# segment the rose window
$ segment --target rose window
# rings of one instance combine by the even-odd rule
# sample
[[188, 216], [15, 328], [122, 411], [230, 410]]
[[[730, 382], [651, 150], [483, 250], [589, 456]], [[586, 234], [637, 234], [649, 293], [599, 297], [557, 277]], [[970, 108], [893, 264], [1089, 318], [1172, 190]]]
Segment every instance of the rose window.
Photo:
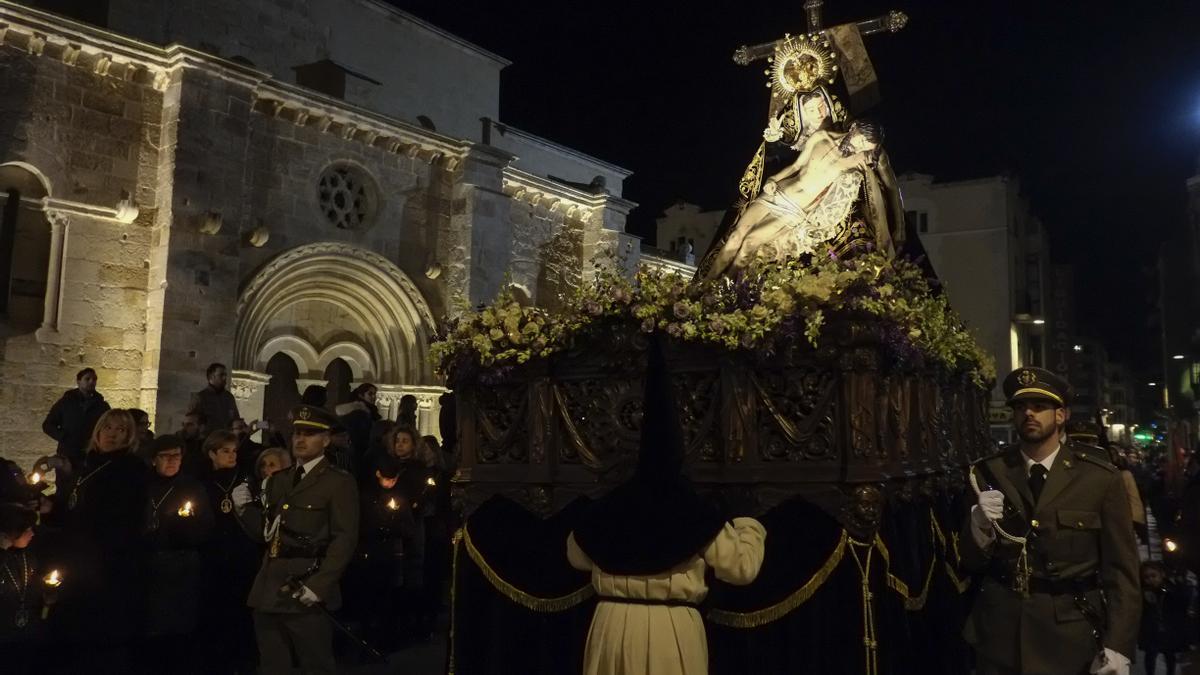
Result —
[[318, 186], [318, 198], [319, 208], [329, 223], [341, 229], [359, 229], [367, 225], [374, 214], [375, 200], [369, 177], [357, 167], [346, 165], [334, 165], [324, 171], [320, 178]]

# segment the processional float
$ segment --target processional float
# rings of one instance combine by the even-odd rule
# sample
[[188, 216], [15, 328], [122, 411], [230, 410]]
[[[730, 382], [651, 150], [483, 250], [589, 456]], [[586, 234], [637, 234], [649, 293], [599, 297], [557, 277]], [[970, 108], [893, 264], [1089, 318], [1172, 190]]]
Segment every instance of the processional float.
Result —
[[908, 19], [897, 11], [869, 21], [822, 27], [820, 0], [807, 1], [808, 31], [735, 52], [738, 65], [766, 62], [771, 96], [763, 138], [738, 184], [738, 196], [694, 280], [643, 270], [630, 280], [615, 264], [601, 269], [550, 311], [523, 305], [503, 292], [494, 304], [452, 320], [434, 350], [456, 396], [459, 467], [453, 493], [466, 521], [455, 539], [451, 671], [458, 673], [577, 673], [595, 599], [587, 576], [569, 567], [564, 541], [582, 507], [629, 477], [637, 455], [648, 334], [668, 333], [667, 357], [687, 447], [686, 470], [696, 486], [741, 515], [756, 515], [768, 529], [766, 558], [755, 583], [737, 589], [715, 581], [704, 611], [714, 673], [963, 673], [966, 653], [958, 637], [967, 582], [958, 570], [957, 537], [965, 465], [992, 450], [985, 413], [994, 370], [926, 273], [903, 257], [904, 213], [879, 130], [853, 117], [879, 97], [862, 36], [900, 30]]

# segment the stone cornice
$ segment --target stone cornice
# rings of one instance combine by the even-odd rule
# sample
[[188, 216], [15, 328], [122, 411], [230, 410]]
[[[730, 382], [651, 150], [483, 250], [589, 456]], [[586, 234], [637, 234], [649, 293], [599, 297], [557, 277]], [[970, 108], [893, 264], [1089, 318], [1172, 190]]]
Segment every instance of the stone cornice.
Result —
[[504, 192], [512, 198], [537, 206], [543, 206], [553, 210], [566, 210], [570, 216], [570, 209], [582, 208], [592, 212], [607, 209], [614, 210], [622, 214], [627, 214], [637, 205], [633, 201], [607, 194], [594, 194], [511, 167], [504, 168]]
[[0, 0], [0, 45], [9, 46], [27, 51], [31, 55], [58, 59], [70, 66], [89, 69], [99, 75], [118, 78], [153, 87], [160, 91], [165, 90], [169, 82], [170, 61], [167, 51], [159, 47], [53, 14], [43, 12], [5, 0]]

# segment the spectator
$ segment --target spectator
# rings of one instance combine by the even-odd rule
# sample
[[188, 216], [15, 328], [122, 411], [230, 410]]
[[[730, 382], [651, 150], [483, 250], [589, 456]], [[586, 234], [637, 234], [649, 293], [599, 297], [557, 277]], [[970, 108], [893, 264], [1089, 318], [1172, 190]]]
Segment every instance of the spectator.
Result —
[[236, 401], [227, 388], [228, 376], [226, 365], [219, 363], [212, 363], [206, 369], [207, 386], [193, 395], [188, 412], [197, 411], [202, 413], [207, 423], [207, 431], [230, 430], [233, 420], [240, 417]]
[[231, 423], [231, 429], [238, 437], [237, 453], [238, 457], [237, 464], [243, 475], [248, 476], [253, 475], [258, 455], [264, 449], [262, 445], [252, 440], [251, 436], [257, 429], [253, 426], [247, 424], [243, 418], [237, 417]]
[[1179, 585], [1169, 579], [1161, 562], [1147, 561], [1141, 565], [1143, 605], [1138, 647], [1145, 652], [1145, 671], [1147, 675], [1156, 675], [1158, 655], [1163, 655], [1167, 675], [1175, 675], [1177, 652], [1188, 650], [1187, 623], [1188, 619], [1189, 593], [1186, 584]]
[[1129, 503], [1135, 532], [1142, 542], [1148, 542], [1148, 534], [1145, 508], [1134, 476], [1130, 469], [1129, 463], [1118, 446], [1109, 446], [1108, 450], [1111, 462], [1121, 473]]
[[193, 410], [185, 413], [179, 436], [183, 443], [184, 449], [182, 471], [186, 474], [198, 479], [204, 478], [211, 470], [210, 462], [204, 450], [204, 441], [207, 436], [207, 420], [204, 414], [199, 411]]
[[154, 440], [155, 435], [151, 429], [149, 416], [146, 411], [139, 409], [130, 409], [130, 413], [134, 421], [136, 434], [138, 438], [138, 443], [140, 450], [152, 452], [153, 448], [150, 442]]
[[53, 405], [42, 424], [43, 432], [58, 442], [56, 454], [67, 459], [77, 472], [83, 461], [84, 454], [98, 419], [110, 408], [100, 393], [96, 391], [97, 379], [96, 371], [91, 368], [85, 368], [76, 374], [76, 388], [66, 391], [58, 401]]
[[422, 636], [430, 635], [446, 594], [448, 577], [452, 559], [452, 538], [457, 525], [451, 506], [450, 479], [452, 474], [445, 468], [444, 457], [436, 437], [428, 435], [421, 439], [421, 457], [427, 470], [432, 474], [433, 484], [429, 484], [427, 478], [425, 504], [423, 511], [425, 536], [423, 586], [421, 590], [420, 614], [417, 625], [418, 634]]
[[322, 385], [313, 384], [306, 387], [301, 397], [301, 404], [324, 408], [327, 401], [327, 391], [326, 387]]
[[250, 611], [246, 603], [262, 551], [242, 529], [234, 509], [232, 494], [234, 490], [249, 481], [237, 466], [237, 436], [232, 430], [218, 430], [211, 432], [204, 444], [205, 454], [210, 458], [210, 472], [204, 483], [207, 490], [208, 505], [214, 517], [214, 528], [201, 550], [204, 580], [201, 608], [201, 625], [205, 626], [204, 637], [205, 673], [214, 675], [253, 671], [255, 660], [254, 632]]
[[417, 421], [418, 399], [413, 395], [407, 394], [401, 397], [396, 421], [398, 425], [402, 425], [414, 430], [417, 429]]
[[37, 516], [34, 510], [12, 503], [0, 503], [0, 618], [0, 651], [3, 655], [4, 673], [15, 675], [30, 675], [40, 671], [38, 652], [47, 640], [47, 631], [43, 608], [51, 598], [47, 596], [47, 588], [42, 582], [43, 571], [35, 552], [30, 548]]
[[404, 540], [403, 583], [399, 606], [402, 636], [409, 639], [423, 640], [429, 636], [424, 630], [423, 596], [425, 563], [425, 514], [433, 511], [435, 505], [434, 490], [437, 482], [434, 474], [419, 457], [417, 447], [418, 437], [411, 428], [397, 424], [385, 439], [385, 445], [389, 450], [389, 455], [398, 463], [399, 471], [394, 489], [399, 496], [399, 502], [412, 511], [414, 526], [411, 537]]
[[282, 470], [292, 466], [292, 462], [290, 454], [283, 448], [279, 447], [271, 447], [263, 450], [260, 454], [256, 466], [257, 474], [260, 484], [272, 475]]
[[343, 428], [348, 432], [356, 463], [365, 460], [370, 448], [371, 432], [373, 427], [381, 418], [376, 405], [377, 388], [374, 384], [364, 383], [355, 388], [351, 393], [351, 400], [336, 407], [335, 412], [342, 419]]
[[404, 600], [406, 542], [411, 542], [416, 533], [416, 524], [413, 512], [397, 485], [401, 469], [398, 461], [390, 455], [380, 455], [372, 466], [373, 479], [361, 491], [361, 528], [353, 571], [346, 576], [348, 591], [348, 611], [364, 624], [366, 640], [386, 650], [397, 648], [399, 621]]
[[64, 543], [52, 566], [62, 570], [65, 577], [56, 611], [51, 615], [52, 629], [57, 635], [55, 657], [66, 662], [61, 664], [66, 672], [84, 672], [102, 663], [113, 672], [129, 672], [132, 668], [132, 640], [141, 634], [145, 569], [141, 540], [146, 504], [146, 466], [136, 454], [136, 436], [132, 418], [126, 410], [113, 409], [104, 413], [97, 422], [80, 471], [64, 480], [60, 475], [56, 514], [62, 522]]
[[147, 599], [145, 630], [146, 643], [140, 653], [145, 660], [141, 670], [145, 673], [199, 673], [195, 636], [200, 598], [201, 561], [198, 549], [213, 527], [213, 515], [203, 487], [198, 481], [182, 473], [183, 442], [178, 437], [167, 435], [154, 441], [150, 453], [153, 471], [149, 480], [145, 539], [148, 552]]

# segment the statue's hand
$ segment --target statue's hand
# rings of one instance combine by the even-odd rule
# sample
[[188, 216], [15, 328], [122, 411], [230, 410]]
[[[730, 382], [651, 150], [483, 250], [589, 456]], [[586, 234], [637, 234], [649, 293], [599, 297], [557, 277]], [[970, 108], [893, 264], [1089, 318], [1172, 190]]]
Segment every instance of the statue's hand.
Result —
[[774, 195], [777, 190], [777, 183], [773, 180], [768, 180], [763, 184], [762, 191], [763, 193], [769, 195]]

